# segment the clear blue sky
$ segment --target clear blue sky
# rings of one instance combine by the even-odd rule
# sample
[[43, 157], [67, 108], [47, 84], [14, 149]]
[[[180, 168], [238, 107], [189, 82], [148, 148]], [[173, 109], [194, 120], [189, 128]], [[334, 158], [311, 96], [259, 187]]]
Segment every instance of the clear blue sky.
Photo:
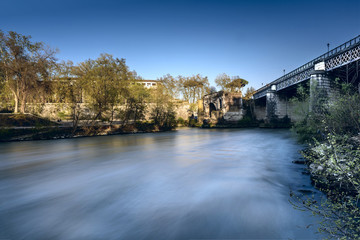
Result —
[[288, 72], [327, 51], [326, 43], [330, 43], [330, 49], [360, 34], [360, 0], [337, 1], [329, 0], [292, 0], [287, 1], [275, 0], [271, 1], [249, 0], [245, 1], [225, 0], [113, 0], [80, 0], [43, 1], [39, 0], [0, 0], [0, 29], [4, 31], [12, 30], [25, 35], [31, 35], [34, 41], [41, 41], [61, 51], [57, 56], [59, 60], [72, 60], [75, 64], [90, 58], [95, 59], [102, 53], [108, 53], [127, 60], [127, 65], [145, 79], [156, 79], [168, 73], [174, 76], [181, 75], [186, 76], [199, 73], [209, 77], [210, 83], [215, 86], [214, 80], [217, 75], [224, 72], [230, 75], [237, 75], [246, 79], [256, 88], [281, 76], [284, 69]]

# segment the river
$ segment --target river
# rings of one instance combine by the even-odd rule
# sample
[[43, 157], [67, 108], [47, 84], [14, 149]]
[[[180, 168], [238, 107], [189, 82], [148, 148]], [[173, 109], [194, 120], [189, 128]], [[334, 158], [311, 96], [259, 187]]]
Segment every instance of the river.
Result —
[[309, 176], [302, 174], [304, 167], [291, 162], [300, 158], [298, 151], [302, 146], [298, 145], [288, 130], [252, 129], [181, 129], [177, 131], [151, 134], [120, 135], [56, 140], [0, 143], [0, 239], [309, 239], [320, 238], [315, 233], [316, 229], [315, 218], [308, 212], [302, 212], [294, 209], [289, 202], [289, 191], [314, 190], [310, 183]]

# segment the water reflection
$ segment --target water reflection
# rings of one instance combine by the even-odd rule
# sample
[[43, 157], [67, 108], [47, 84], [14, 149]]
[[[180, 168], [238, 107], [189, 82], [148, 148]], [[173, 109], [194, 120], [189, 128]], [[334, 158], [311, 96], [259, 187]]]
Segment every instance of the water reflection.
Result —
[[290, 162], [300, 157], [297, 151], [301, 147], [296, 144], [287, 131], [261, 130], [210, 130], [184, 129], [176, 132], [153, 134], [114, 136], [48, 141], [5, 143], [0, 145], [0, 238], [17, 239], [176, 239], [277, 238], [315, 238], [314, 229], [305, 229], [305, 226], [316, 221], [307, 214], [294, 210], [288, 202], [289, 188], [301, 190], [305, 188], [310, 189], [309, 177], [301, 174], [302, 167]]

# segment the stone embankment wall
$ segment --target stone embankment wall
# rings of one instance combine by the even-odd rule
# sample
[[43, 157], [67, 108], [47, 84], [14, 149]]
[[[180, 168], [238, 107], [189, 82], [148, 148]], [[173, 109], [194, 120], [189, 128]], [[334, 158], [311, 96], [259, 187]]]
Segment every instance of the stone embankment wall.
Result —
[[[62, 103], [47, 103], [43, 104], [27, 104], [27, 111], [31, 113], [38, 114], [43, 117], [55, 120], [63, 118], [66, 116], [70, 116], [72, 110], [70, 104]], [[186, 102], [174, 102], [174, 109], [176, 114], [176, 118], [182, 118], [186, 120], [191, 116], [190, 109], [190, 104]], [[78, 107], [84, 115], [94, 115], [88, 107], [86, 103], [79, 103]], [[151, 110], [154, 106], [154, 104], [150, 103], [147, 106], [147, 110], [145, 115], [145, 119], [148, 120], [151, 118]], [[122, 109], [126, 106], [119, 106], [114, 107], [118, 110]], [[107, 113], [110, 114], [112, 113]]]

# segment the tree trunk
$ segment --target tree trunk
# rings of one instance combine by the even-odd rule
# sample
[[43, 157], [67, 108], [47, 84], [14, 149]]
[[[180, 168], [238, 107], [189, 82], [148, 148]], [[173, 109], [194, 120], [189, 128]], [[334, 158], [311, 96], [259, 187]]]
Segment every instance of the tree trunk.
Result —
[[18, 113], [19, 109], [18, 107], [19, 103], [18, 105], [19, 101], [18, 99], [15, 95], [14, 101], [15, 99], [15, 104], [14, 113]]
[[20, 113], [24, 114], [26, 109], [26, 99], [24, 96], [21, 100], [20, 111]]
[[14, 96], [15, 105], [14, 108], [14, 113], [18, 113], [19, 109], [19, 98], [15, 91], [12, 90], [12, 92]]

